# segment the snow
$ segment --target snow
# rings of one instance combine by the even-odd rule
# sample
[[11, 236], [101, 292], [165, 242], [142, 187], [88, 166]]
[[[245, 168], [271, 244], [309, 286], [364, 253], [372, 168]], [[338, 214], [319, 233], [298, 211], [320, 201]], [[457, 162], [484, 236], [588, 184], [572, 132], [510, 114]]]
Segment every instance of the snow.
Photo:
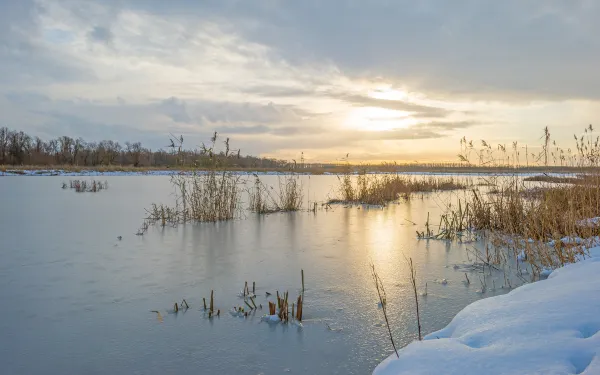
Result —
[[592, 228], [600, 226], [600, 217], [592, 217], [594, 218], [590, 218], [583, 220], [581, 220], [577, 222], [577, 225], [583, 227], [592, 227]]
[[279, 323], [281, 320], [278, 315], [266, 315], [261, 318], [262, 321], [270, 323]]
[[413, 342], [399, 352], [399, 360], [394, 354], [379, 365], [372, 374], [377, 375], [424, 374], [587, 374], [600, 374], [600, 247], [589, 249], [591, 258], [554, 270], [547, 279], [522, 286], [507, 294], [480, 300], [468, 306], [459, 313], [446, 328], [426, 336], [422, 342]]

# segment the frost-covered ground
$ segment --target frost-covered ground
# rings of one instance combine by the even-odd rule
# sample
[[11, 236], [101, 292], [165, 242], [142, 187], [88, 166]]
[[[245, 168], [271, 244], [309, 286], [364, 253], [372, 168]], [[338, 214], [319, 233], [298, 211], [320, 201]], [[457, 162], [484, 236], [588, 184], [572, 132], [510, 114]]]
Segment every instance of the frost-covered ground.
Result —
[[394, 354], [379, 365], [373, 375], [426, 374], [486, 374], [600, 374], [600, 246], [590, 249], [591, 258], [557, 269], [545, 280], [522, 286], [507, 294], [478, 301], [468, 306], [458, 314], [446, 328], [428, 335], [422, 342], [413, 342], [399, 352], [399, 360]]

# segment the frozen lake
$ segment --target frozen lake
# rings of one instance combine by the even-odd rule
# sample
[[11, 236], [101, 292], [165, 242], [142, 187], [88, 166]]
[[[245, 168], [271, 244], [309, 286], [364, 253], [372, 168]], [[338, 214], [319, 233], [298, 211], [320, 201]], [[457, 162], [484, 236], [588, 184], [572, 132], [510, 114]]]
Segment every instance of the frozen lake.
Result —
[[[476, 284], [464, 285], [464, 274], [451, 266], [467, 261], [466, 244], [416, 240], [415, 229], [422, 230], [428, 211], [436, 224], [448, 193], [431, 194], [381, 209], [361, 209], [336, 206], [330, 211], [283, 213], [262, 216], [246, 213], [244, 219], [214, 224], [191, 224], [170, 228], [151, 227], [145, 236], [135, 236], [150, 203], [170, 202], [172, 190], [168, 176], [101, 176], [110, 185], [107, 191], [80, 194], [59, 188], [70, 177], [0, 177], [0, 325], [2, 374], [167, 374], [182, 373], [207, 374], [368, 374], [392, 352], [369, 266], [373, 261], [385, 285], [393, 333], [399, 348], [417, 338], [413, 292], [410, 288], [405, 256], [414, 258], [420, 290], [428, 283], [428, 296], [421, 298], [421, 317], [424, 334], [443, 328], [464, 307], [477, 299], [506, 292], [502, 288], [480, 295]], [[300, 269], [305, 271], [304, 327], [260, 324], [260, 316], [268, 311], [266, 292], [287, 291], [294, 300], [301, 286]], [[321, 201], [334, 196], [338, 179], [334, 176], [302, 176], [305, 198]], [[246, 282], [256, 282], [258, 299], [265, 309], [245, 319], [231, 316], [228, 309], [244, 304], [237, 295]], [[214, 289], [216, 307], [222, 310], [219, 318], [207, 319], [201, 310], [203, 296], [208, 298]], [[174, 303], [185, 298], [192, 307], [184, 313], [168, 314]], [[264, 183], [277, 185], [277, 176], [262, 176]], [[150, 310], [162, 311], [162, 321]], [[498, 275], [496, 285], [502, 285], [502, 275]]]

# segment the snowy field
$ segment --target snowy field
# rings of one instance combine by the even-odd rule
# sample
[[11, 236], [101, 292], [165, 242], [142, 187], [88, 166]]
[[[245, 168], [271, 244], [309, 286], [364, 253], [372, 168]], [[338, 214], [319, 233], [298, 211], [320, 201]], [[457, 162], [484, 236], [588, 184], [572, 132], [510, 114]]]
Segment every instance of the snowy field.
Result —
[[545, 280], [522, 286], [507, 294], [478, 301], [468, 306], [458, 314], [446, 328], [426, 336], [422, 342], [413, 342], [399, 352], [400, 359], [394, 353], [374, 370], [373, 375], [431, 374], [479, 374], [483, 375], [502, 374], [600, 374], [600, 246], [590, 249], [591, 258], [557, 269]]

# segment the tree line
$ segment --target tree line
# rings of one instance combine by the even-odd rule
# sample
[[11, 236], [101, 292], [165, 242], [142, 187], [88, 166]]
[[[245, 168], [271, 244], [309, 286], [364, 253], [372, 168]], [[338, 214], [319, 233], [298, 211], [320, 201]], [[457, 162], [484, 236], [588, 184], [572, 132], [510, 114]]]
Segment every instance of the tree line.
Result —
[[13, 130], [6, 127], [0, 127], [0, 165], [34, 165], [39, 166], [62, 165], [84, 166], [89, 167], [124, 165], [138, 167], [181, 167], [202, 164], [203, 160], [211, 158], [231, 158], [229, 165], [241, 168], [286, 168], [291, 164], [287, 161], [269, 158], [262, 158], [248, 155], [244, 156], [239, 153], [233, 157], [222, 152], [209, 155], [203, 149], [183, 150], [182, 146], [183, 140], [177, 145], [172, 141], [170, 146], [155, 150], [145, 147], [139, 142], [125, 142], [123, 145], [113, 140], [103, 140], [95, 142], [88, 142], [81, 138], [74, 138], [67, 136], [61, 136], [54, 139], [44, 140], [37, 136], [33, 137], [22, 131]]

